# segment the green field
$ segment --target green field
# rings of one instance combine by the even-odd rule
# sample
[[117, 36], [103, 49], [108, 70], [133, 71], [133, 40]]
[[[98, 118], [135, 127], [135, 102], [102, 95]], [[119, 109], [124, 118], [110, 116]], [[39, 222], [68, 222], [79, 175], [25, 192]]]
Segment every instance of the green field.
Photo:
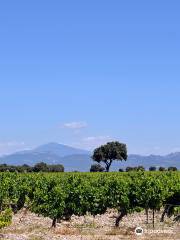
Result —
[[[1, 216], [5, 210], [11, 208], [15, 213], [25, 207], [29, 209], [30, 211], [52, 219], [52, 225], [55, 226], [57, 220], [68, 219], [73, 215], [82, 216], [86, 214], [87, 212], [93, 215], [102, 214], [104, 213], [110, 208], [118, 210], [120, 214], [119, 219], [115, 220], [117, 226], [122, 217], [133, 212], [146, 210], [148, 216], [148, 210], [159, 211], [160, 209], [168, 204], [173, 204], [172, 210], [172, 214], [176, 215], [177, 206], [180, 201], [180, 172], [141, 172], [118, 173], [42, 173], [36, 174], [0, 173], [0, 208]], [[0, 221], [4, 221], [0, 216]]]

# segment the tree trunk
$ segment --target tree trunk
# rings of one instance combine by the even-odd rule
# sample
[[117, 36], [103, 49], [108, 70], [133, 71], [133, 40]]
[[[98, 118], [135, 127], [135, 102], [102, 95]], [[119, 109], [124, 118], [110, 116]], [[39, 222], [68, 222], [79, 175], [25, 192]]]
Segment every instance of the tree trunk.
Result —
[[171, 206], [170, 205], [166, 205], [162, 215], [161, 218], [160, 222], [164, 222], [165, 215], [168, 214], [169, 210]]
[[153, 228], [155, 228], [155, 210], [153, 208]]
[[112, 160], [111, 160], [108, 162], [107, 160], [106, 165], [106, 172], [109, 172], [110, 167], [112, 163]]
[[146, 224], [150, 223], [149, 222], [149, 213], [148, 208], [145, 209], [146, 213]]
[[52, 224], [52, 228], [55, 228], [56, 227], [56, 223], [57, 219], [55, 218], [54, 217]]
[[115, 226], [118, 227], [119, 227], [119, 224], [123, 217], [127, 215], [127, 212], [125, 208], [122, 208], [120, 213], [118, 217], [117, 216]]
[[180, 214], [174, 218], [173, 221], [180, 222]]

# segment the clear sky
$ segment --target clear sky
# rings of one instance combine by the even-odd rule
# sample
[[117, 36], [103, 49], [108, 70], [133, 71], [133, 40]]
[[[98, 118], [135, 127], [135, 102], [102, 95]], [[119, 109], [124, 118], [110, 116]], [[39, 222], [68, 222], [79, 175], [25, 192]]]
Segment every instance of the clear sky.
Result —
[[153, 0], [149, 1], [139, 0], [52, 0], [28, 0], [5, 0], [0, 2], [0, 154], [6, 153], [35, 146], [49, 142], [57, 142], [88, 149], [92, 149], [100, 144], [114, 139], [128, 144], [129, 153], [151, 154], [164, 154], [180, 150], [180, 13], [180, 0]]

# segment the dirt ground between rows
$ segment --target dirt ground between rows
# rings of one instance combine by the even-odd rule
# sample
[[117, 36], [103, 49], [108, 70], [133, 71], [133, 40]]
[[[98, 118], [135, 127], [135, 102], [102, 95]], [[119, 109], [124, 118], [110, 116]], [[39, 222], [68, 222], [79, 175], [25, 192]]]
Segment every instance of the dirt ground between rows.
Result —
[[[146, 218], [145, 213], [137, 213], [129, 215], [123, 219], [118, 229], [114, 227], [115, 219], [117, 213], [112, 210], [108, 210], [107, 214], [101, 215], [97, 215], [95, 218], [89, 215], [84, 216], [82, 217], [72, 216], [71, 222], [65, 221], [58, 223], [56, 228], [54, 229], [51, 228], [51, 219], [36, 215], [32, 213], [25, 210], [23, 210], [14, 216], [13, 215], [13, 220], [12, 225], [0, 231], [0, 239], [17, 240], [117, 240], [121, 239], [126, 240], [126, 239], [153, 240], [180, 240], [180, 223], [174, 223], [172, 219], [166, 219], [164, 223], [160, 223], [159, 218], [160, 220], [161, 213], [156, 213], [155, 225], [155, 229], [152, 228], [152, 218], [149, 219], [149, 224], [146, 224]], [[140, 226], [144, 232], [140, 237], [135, 234], [135, 229]]]

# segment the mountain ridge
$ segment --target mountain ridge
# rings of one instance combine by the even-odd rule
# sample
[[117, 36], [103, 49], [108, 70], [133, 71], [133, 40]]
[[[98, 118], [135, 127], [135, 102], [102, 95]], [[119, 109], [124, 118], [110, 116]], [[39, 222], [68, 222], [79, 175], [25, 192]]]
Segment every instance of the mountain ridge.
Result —
[[[39, 162], [44, 162], [48, 164], [60, 164], [64, 165], [66, 171], [89, 171], [90, 167], [94, 163], [91, 157], [91, 152], [81, 149], [74, 148], [69, 146], [57, 143], [48, 143], [35, 148], [31, 150], [27, 150], [18, 152], [0, 157], [0, 164], [16, 165], [20, 165], [27, 164], [31, 166]], [[127, 161], [114, 161], [111, 170], [116, 172], [120, 168], [125, 168], [129, 166], [133, 167], [141, 165], [147, 169], [151, 166], [155, 166], [160, 167], [158, 166], [167, 167], [174, 166], [180, 169], [180, 152], [174, 152], [176, 153], [171, 153], [163, 156], [159, 155], [155, 155], [153, 154], [146, 156], [135, 154], [130, 154]]]
[[56, 143], [54, 142], [50, 142], [50, 143], [45, 144], [35, 148], [34, 151], [39, 152], [48, 153], [48, 152], [52, 153], [52, 152], [57, 155], [61, 157], [68, 156], [66, 155], [79, 154], [90, 154], [90, 152], [86, 150], [81, 149], [72, 147], [67, 145]]

